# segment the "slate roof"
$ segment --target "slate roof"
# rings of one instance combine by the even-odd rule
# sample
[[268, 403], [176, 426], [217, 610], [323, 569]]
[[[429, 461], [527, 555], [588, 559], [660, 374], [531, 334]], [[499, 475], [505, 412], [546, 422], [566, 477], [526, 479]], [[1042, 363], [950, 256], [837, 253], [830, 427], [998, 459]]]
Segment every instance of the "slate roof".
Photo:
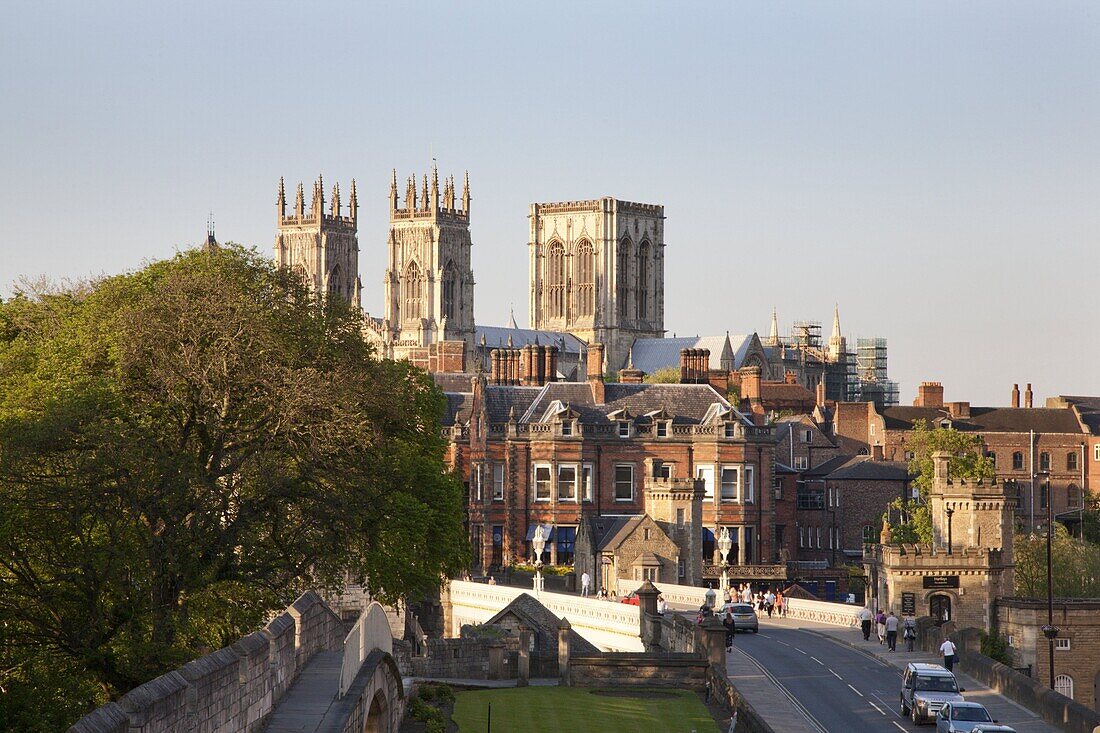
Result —
[[[552, 639], [557, 637], [562, 620], [554, 614], [531, 595], [524, 593], [517, 597], [483, 625], [492, 625], [497, 623], [508, 614], [512, 614], [516, 616], [528, 627]], [[574, 631], [570, 630], [571, 653], [598, 653], [598, 649]]]
[[454, 372], [433, 372], [431, 375], [435, 383], [443, 392], [451, 392], [462, 393], [471, 391], [471, 380], [474, 376], [468, 373]]
[[470, 418], [472, 403], [472, 393], [445, 393], [446, 403], [444, 415], [442, 421], [442, 425], [446, 427], [454, 426], [456, 424], [465, 424], [469, 422]]
[[486, 387], [484, 397], [488, 422], [497, 423], [506, 422], [509, 418], [509, 412], [513, 407], [517, 419], [527, 411], [531, 404], [539, 395], [543, 388], [535, 386], [531, 387], [490, 385]]
[[857, 480], [880, 481], [904, 481], [909, 480], [910, 476], [907, 463], [898, 461], [876, 461], [867, 456], [858, 456], [826, 476], [827, 480]]
[[943, 419], [948, 419], [956, 430], [963, 432], [1026, 432], [1030, 430], [1046, 433], [1081, 433], [1082, 429], [1071, 408], [1028, 408], [970, 407], [970, 418], [952, 418], [946, 409], [898, 406], [885, 408], [882, 412], [887, 429], [911, 430], [916, 419], [926, 419], [933, 427]]
[[[699, 424], [704, 420], [709, 409], [716, 403], [727, 409], [733, 408], [729, 402], [709, 385], [689, 384], [628, 384], [610, 383], [605, 385], [605, 404], [599, 405], [594, 403], [590, 386], [586, 383], [571, 383], [561, 382], [547, 384], [523, 416], [523, 421], [538, 420], [554, 400], [558, 400], [579, 413], [581, 422], [589, 424], [611, 421], [610, 414], [624, 409], [635, 418], [663, 409], [676, 424]], [[489, 387], [487, 393], [501, 388]]]
[[801, 384], [788, 384], [784, 382], [776, 382], [762, 381], [760, 387], [761, 399], [765, 401], [774, 400], [807, 402], [812, 403], [816, 402], [816, 395]]
[[615, 517], [599, 516], [592, 517], [590, 521], [594, 545], [598, 551], [613, 551], [638, 527], [645, 515], [636, 515], [634, 516], [619, 516]]
[[635, 368], [650, 373], [667, 368], [680, 368], [680, 350], [686, 348], [710, 349], [709, 369], [721, 370], [723, 357], [729, 360], [734, 360], [734, 353], [730, 346], [729, 336], [712, 336], [706, 337], [694, 336], [673, 338], [638, 338], [634, 340], [631, 351], [632, 362]]
[[822, 463], [803, 472], [806, 477], [824, 478], [848, 463], [859, 457], [848, 455], [842, 455], [827, 460]]
[[476, 325], [475, 330], [475, 344], [480, 345], [484, 336], [486, 348], [507, 347], [509, 337], [511, 337], [513, 346], [517, 348], [527, 344], [533, 344], [537, 341], [542, 345], [556, 345], [564, 352], [575, 354], [580, 354], [585, 348], [585, 343], [570, 333], [531, 329], [515, 328], [504, 326], [486, 326]]
[[1074, 396], [1061, 396], [1061, 399], [1075, 407], [1081, 419], [1087, 427], [1090, 433], [1094, 435], [1100, 434], [1100, 397]]

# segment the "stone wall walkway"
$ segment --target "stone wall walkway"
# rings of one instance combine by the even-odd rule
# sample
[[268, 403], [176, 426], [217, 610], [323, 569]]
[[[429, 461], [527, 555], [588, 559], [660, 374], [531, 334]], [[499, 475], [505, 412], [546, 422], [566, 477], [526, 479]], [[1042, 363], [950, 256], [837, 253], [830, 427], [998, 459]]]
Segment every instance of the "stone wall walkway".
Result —
[[292, 687], [288, 690], [272, 713], [264, 729], [265, 733], [314, 733], [321, 729], [326, 715], [335, 702], [338, 694], [343, 651], [317, 653], [304, 668]]

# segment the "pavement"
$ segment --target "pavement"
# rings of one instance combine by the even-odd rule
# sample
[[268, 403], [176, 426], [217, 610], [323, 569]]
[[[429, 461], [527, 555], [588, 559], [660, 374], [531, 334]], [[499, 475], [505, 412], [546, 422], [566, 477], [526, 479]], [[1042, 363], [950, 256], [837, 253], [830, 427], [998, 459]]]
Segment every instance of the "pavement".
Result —
[[298, 678], [277, 705], [264, 729], [266, 733], [311, 733], [319, 729], [326, 715], [335, 702], [338, 694], [343, 651], [318, 652], [301, 671]]
[[[737, 634], [734, 652], [727, 655], [727, 671], [738, 690], [776, 730], [820, 733], [879, 732], [891, 730], [912, 731], [918, 728], [899, 714], [900, 671], [911, 661], [941, 663], [937, 656], [922, 652], [890, 652], [876, 641], [864, 642], [860, 631], [798, 620], [762, 618], [759, 634]], [[1013, 727], [1020, 733], [1055, 733], [1059, 731], [1029, 711], [965, 675], [958, 677], [966, 699], [984, 704], [996, 720]]]

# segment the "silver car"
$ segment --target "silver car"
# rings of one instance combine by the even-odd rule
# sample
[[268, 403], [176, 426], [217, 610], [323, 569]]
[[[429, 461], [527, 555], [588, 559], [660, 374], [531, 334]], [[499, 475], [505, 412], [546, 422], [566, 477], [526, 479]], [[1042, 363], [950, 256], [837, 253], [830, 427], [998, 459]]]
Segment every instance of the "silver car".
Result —
[[995, 722], [983, 705], [973, 702], [955, 702], [947, 702], [940, 710], [936, 717], [936, 733], [972, 733], [976, 724]]
[[900, 712], [903, 717], [909, 716], [916, 725], [928, 721], [935, 720], [941, 708], [947, 703], [964, 701], [954, 675], [943, 667], [939, 665], [923, 663], [909, 663], [903, 673], [900, 700]]
[[1009, 726], [995, 723], [987, 723], [983, 724], [979, 724], [969, 731], [971, 733], [1017, 733], [1015, 729]]
[[758, 618], [752, 605], [745, 603], [731, 602], [724, 604], [717, 618], [724, 621], [726, 617], [727, 610], [731, 610], [733, 615], [735, 631], [747, 630], [757, 634], [759, 630]]

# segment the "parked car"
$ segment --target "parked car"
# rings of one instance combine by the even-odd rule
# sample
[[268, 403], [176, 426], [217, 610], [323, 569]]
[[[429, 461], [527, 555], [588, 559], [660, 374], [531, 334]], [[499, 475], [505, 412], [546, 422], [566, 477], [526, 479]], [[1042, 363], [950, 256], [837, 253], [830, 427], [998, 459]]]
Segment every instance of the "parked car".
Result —
[[910, 716], [915, 725], [934, 720], [942, 707], [948, 702], [964, 702], [954, 674], [939, 665], [923, 663], [909, 663], [903, 673], [900, 697], [900, 712], [903, 717]]
[[995, 723], [985, 707], [979, 703], [963, 701], [963, 702], [954, 701], [943, 704], [936, 718], [936, 733], [972, 733], [975, 724]]
[[640, 598], [635, 593], [631, 592], [626, 596], [621, 599], [621, 603], [630, 605], [639, 606], [640, 604]]
[[730, 602], [723, 605], [718, 617], [721, 619], [725, 618], [727, 610], [732, 610], [733, 614], [735, 631], [744, 630], [751, 631], [758, 634], [759, 629], [758, 618], [751, 604], [736, 602]]

